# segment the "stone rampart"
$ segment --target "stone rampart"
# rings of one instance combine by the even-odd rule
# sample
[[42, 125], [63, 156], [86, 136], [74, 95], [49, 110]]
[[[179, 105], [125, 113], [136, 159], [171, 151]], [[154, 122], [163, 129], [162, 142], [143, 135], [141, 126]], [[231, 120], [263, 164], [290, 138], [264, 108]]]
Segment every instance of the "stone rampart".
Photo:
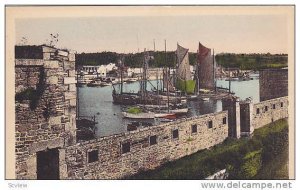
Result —
[[191, 154], [203, 149], [209, 148], [224, 141], [228, 136], [228, 124], [227, 111], [220, 112], [186, 119], [170, 123], [141, 129], [123, 134], [105, 137], [67, 147], [65, 150], [65, 163], [67, 167], [67, 179], [116, 179], [131, 175], [143, 170], [154, 169], [162, 164]]
[[275, 121], [284, 118], [288, 118], [288, 98], [287, 96], [285, 97], [277, 98], [261, 102], [258, 103], [253, 105], [253, 109], [252, 122], [253, 128], [256, 129]]

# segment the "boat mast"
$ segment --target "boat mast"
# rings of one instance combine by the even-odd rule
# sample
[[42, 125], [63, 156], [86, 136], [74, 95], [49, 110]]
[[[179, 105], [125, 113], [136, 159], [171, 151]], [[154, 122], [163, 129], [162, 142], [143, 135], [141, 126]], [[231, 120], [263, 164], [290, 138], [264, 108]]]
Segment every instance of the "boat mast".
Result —
[[145, 98], [146, 93], [147, 83], [146, 79], [147, 75], [146, 77], [147, 68], [146, 63], [147, 65], [146, 49], [144, 49], [144, 59], [143, 66], [142, 81], [141, 86], [142, 86], [141, 90], [142, 100], [145, 105], [146, 96]]
[[213, 58], [212, 56], [213, 62], [213, 83], [215, 88], [214, 89], [215, 93], [216, 91], [216, 86], [215, 73], [215, 66], [214, 53], [214, 48], [213, 50]]
[[[197, 86], [196, 93], [196, 95], [200, 95], [199, 94], [200, 87], [199, 82], [200, 84], [199, 79], [199, 59], [198, 57], [196, 64], [195, 73]], [[199, 50], [197, 50], [197, 56], [199, 56]]]
[[160, 105], [159, 100], [159, 89], [158, 91], [159, 83], [158, 75], [159, 73], [159, 67], [158, 70], [156, 73], [157, 87], [156, 85], [157, 99], [157, 104]]
[[227, 66], [227, 70], [229, 75], [228, 80], [229, 78], [228, 82], [229, 80], [229, 95], [231, 92], [231, 78], [229, 68]]
[[80, 73], [79, 74], [77, 69], [77, 76], [76, 74], [77, 78], [76, 84], [77, 82], [76, 86], [77, 84], [76, 89], [76, 106], [77, 104], [76, 111], [76, 118], [79, 118], [79, 96], [78, 83], [78, 79], [79, 77], [78, 76]]
[[121, 89], [121, 94], [123, 94], [123, 59], [122, 57], [120, 62], [121, 64], [120, 69], [121, 67], [121, 88], [120, 91]]
[[[156, 73], [156, 80], [157, 84], [156, 85], [157, 99], [157, 104], [160, 105], [159, 96], [159, 78], [158, 77], [160, 69], [159, 66]], [[154, 49], [153, 58], [155, 55], [155, 39], [153, 40], [154, 44]], [[155, 59], [154, 60], [155, 62]], [[159, 108], [160, 110], [160, 107]]]
[[169, 105], [169, 70], [167, 64], [167, 59], [166, 44], [166, 39], [165, 42], [165, 64], [167, 67], [166, 66], [167, 70], [166, 75], [167, 81], [166, 79], [167, 83], [167, 98], [168, 110], [168, 114], [170, 112]]
[[198, 92], [200, 92], [200, 88], [201, 88], [199, 76], [200, 72], [201, 72], [200, 67], [201, 62], [200, 61], [200, 57], [201, 59], [200, 54], [200, 43], [199, 41], [198, 52], [198, 57], [197, 55], [198, 59], [198, 74], [197, 72], [198, 80], [198, 89], [199, 87]]

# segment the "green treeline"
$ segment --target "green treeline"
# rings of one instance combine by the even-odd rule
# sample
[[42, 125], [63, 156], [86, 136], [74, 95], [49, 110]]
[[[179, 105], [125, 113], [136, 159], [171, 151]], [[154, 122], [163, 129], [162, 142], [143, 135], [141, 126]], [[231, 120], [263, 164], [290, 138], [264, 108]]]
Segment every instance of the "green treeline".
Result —
[[75, 62], [76, 66], [87, 65], [100, 65], [112, 63], [116, 63], [120, 54], [113, 52], [102, 52], [100, 53], [86, 53], [76, 54], [75, 57], [76, 61]]
[[[267, 68], [279, 68], [286, 67], [288, 62], [288, 58], [287, 54], [242, 54], [224, 53], [215, 55], [216, 63], [226, 68], [238, 68], [244, 70], [257, 70]], [[113, 52], [102, 52], [100, 53], [86, 53], [76, 54], [76, 66], [87, 65], [105, 65], [109, 63], [116, 63], [121, 56], [125, 56], [125, 66], [134, 67], [141, 67], [143, 63], [144, 58], [144, 52], [138, 53], [120, 54]], [[149, 54], [151, 57], [149, 64], [149, 67], [162, 67], [166, 66], [170, 67], [174, 67], [176, 62], [175, 51], [168, 51], [165, 55], [165, 51], [155, 51], [157, 52], [150, 51]], [[197, 53], [189, 52], [189, 61], [191, 65], [195, 65], [197, 62]]]
[[[100, 53], [86, 53], [76, 54], [76, 66], [87, 65], [105, 65], [111, 63], [116, 63], [118, 59], [122, 56], [124, 56], [125, 66], [134, 67], [141, 67], [143, 63], [144, 59], [144, 54], [143, 52], [139, 53], [120, 54], [113, 52], [102, 52]], [[167, 52], [166, 55], [164, 51], [151, 52], [150, 50], [149, 54], [151, 58], [149, 62], [149, 67], [161, 67], [165, 66], [172, 67], [174, 66], [176, 61], [175, 58], [175, 52]], [[189, 60], [191, 65], [194, 65], [196, 62], [196, 53], [189, 53]]]
[[209, 176], [222, 169], [226, 168], [229, 174], [229, 179], [288, 179], [288, 121], [284, 119], [275, 122], [259, 129], [255, 130], [253, 138], [231, 139], [227, 139], [224, 143], [215, 146], [208, 150], [203, 150], [175, 161], [167, 163], [157, 169], [148, 171], [142, 171], [135, 175], [128, 178], [129, 179], [204, 179]]
[[272, 55], [268, 53], [269, 54], [240, 54], [224, 53], [220, 53], [222, 54], [217, 54], [215, 57], [217, 63], [222, 66], [226, 68], [238, 68], [244, 70], [256, 70], [268, 68], [278, 68], [287, 67], [288, 61], [288, 55], [286, 54], [278, 54]]

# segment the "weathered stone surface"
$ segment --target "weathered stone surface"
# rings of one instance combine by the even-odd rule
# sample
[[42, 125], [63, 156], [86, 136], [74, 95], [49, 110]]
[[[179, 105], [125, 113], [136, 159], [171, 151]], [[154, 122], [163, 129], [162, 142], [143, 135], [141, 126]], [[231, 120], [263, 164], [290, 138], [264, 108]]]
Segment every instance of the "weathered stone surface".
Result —
[[36, 174], [37, 169], [36, 158], [36, 154], [34, 154], [27, 159], [28, 172], [27, 176], [28, 174], [28, 179], [36, 179], [37, 177], [37, 172]]
[[281, 97], [288, 96], [288, 71], [287, 67], [282, 69], [265, 69], [260, 71], [259, 78], [260, 101], [264, 101], [267, 100]]
[[49, 69], [58, 69], [59, 67], [59, 62], [55, 60], [51, 60], [47, 61], [44, 61], [44, 68]]
[[[142, 129], [130, 132], [124, 134], [101, 138], [87, 143], [83, 143], [72, 146], [66, 148], [66, 163], [68, 167], [68, 179], [114, 179], [119, 178], [136, 173], [142, 169], [153, 169], [168, 161], [171, 161], [196, 152], [202, 149], [208, 148], [224, 141], [228, 135], [228, 125], [223, 123], [223, 119], [227, 117], [227, 111], [205, 115], [193, 118], [186, 119], [162, 125]], [[88, 163], [88, 157], [87, 153], [92, 150], [99, 150], [99, 161]], [[130, 142], [130, 152], [122, 154], [122, 144], [125, 142]], [[157, 136], [157, 144], [150, 145], [150, 136]], [[192, 125], [197, 125], [197, 132], [192, 134]], [[178, 130], [178, 138], [173, 138], [173, 130]], [[212, 128], [209, 128], [209, 121], [212, 121]], [[164, 138], [167, 134], [170, 138]]]
[[251, 99], [249, 99], [249, 100], [241, 102], [240, 105], [240, 113], [241, 131], [241, 136], [249, 136], [253, 133], [254, 129], [253, 124], [253, 116], [252, 118], [253, 112], [253, 103]]
[[[237, 137], [244, 132], [251, 132], [255, 129], [282, 118], [288, 117], [288, 97], [284, 97], [261, 102], [256, 104], [241, 102], [237, 100], [232, 100], [225, 102], [223, 107], [226, 111], [189, 118], [161, 125], [141, 129], [121, 134], [104, 137], [76, 144], [76, 95], [75, 84], [67, 84], [71, 86], [64, 85], [64, 77], [73, 75], [75, 68], [75, 62], [70, 61], [73, 55], [66, 57], [60, 57], [56, 53], [56, 48], [46, 47], [43, 51], [43, 56], [48, 53], [49, 57], [34, 61], [28, 60], [16, 61], [15, 73], [16, 79], [15, 88], [19, 90], [29, 88], [36, 88], [46, 82], [41, 96], [35, 109], [30, 108], [30, 100], [23, 100], [23, 102], [16, 102], [15, 144], [16, 160], [16, 179], [37, 179], [36, 152], [48, 149], [59, 148], [59, 174], [61, 179], [117, 179], [144, 170], [153, 169], [165, 163], [213, 146], [222, 142], [229, 136]], [[89, 163], [89, 152], [98, 150], [95, 162]], [[130, 144], [129, 152], [121, 152], [125, 142]], [[150, 145], [150, 138], [156, 136], [156, 143]], [[45, 78], [41, 78], [41, 72], [45, 71]], [[192, 126], [196, 126], [197, 131], [192, 132]], [[233, 129], [235, 133], [229, 134]], [[54, 65], [50, 64], [54, 60]], [[257, 109], [261, 111], [256, 113]]]
[[222, 100], [222, 110], [227, 110], [228, 112], [228, 126], [229, 124], [228, 133], [229, 137], [238, 138], [240, 138], [240, 109], [239, 98], [234, 96], [232, 96]]
[[31, 66], [42, 66], [44, 63], [42, 59], [16, 59], [15, 61], [15, 65]]
[[62, 138], [55, 138], [57, 139], [53, 139], [49, 140], [49, 139], [45, 141], [35, 142], [32, 143], [29, 148], [29, 153], [31, 154], [35, 153], [39, 151], [46, 150], [47, 148], [50, 149], [54, 148], [63, 147], [64, 145], [64, 139]]
[[75, 53], [70, 53], [68, 59], [69, 57], [69, 61], [75, 61]]
[[[58, 147], [62, 147], [75, 144], [76, 142], [76, 122], [72, 119], [76, 117], [76, 113], [71, 109], [75, 106], [70, 106], [70, 100], [65, 100], [64, 93], [70, 90], [64, 88], [63, 80], [66, 72], [63, 61], [68, 60], [68, 55], [66, 56], [56, 54], [57, 49], [52, 47], [36, 46], [26, 46], [18, 48], [22, 50], [15, 62], [15, 86], [16, 92], [21, 92], [26, 89], [31, 88], [38, 91], [39, 95], [35, 100], [30, 99], [20, 102], [16, 101], [15, 107], [16, 111], [15, 121], [16, 127], [15, 137], [16, 165], [16, 179], [37, 179], [36, 168], [36, 156], [35, 152]], [[66, 120], [63, 124], [69, 125], [69, 130], [66, 132], [63, 126], [61, 117], [64, 113], [73, 120]], [[68, 68], [74, 70], [71, 74], [75, 72], [75, 62], [68, 62]], [[36, 106], [31, 106], [33, 101], [36, 101]], [[75, 97], [77, 91], [72, 89]], [[27, 59], [31, 57], [35, 57], [35, 59]]]
[[71, 91], [73, 92], [67, 91], [69, 92], [65, 92], [64, 96], [65, 94], [65, 97], [66, 100], [72, 99], [76, 99], [76, 92]]
[[47, 78], [47, 83], [52, 84], [58, 84], [58, 77], [56, 76], [49, 76], [51, 77]]
[[56, 116], [58, 117], [50, 117], [49, 120], [49, 125], [57, 125], [61, 124], [61, 116]]
[[[253, 110], [253, 116], [252, 114], [253, 120], [253, 127], [254, 129], [259, 128], [265, 125], [280, 119], [284, 118], [288, 118], [288, 105], [289, 105], [288, 101], [288, 97], [280, 97], [282, 98], [278, 98], [265, 101], [255, 104], [254, 103]], [[256, 111], [259, 110], [259, 113]], [[275, 110], [274, 108], [273, 106], [275, 106]], [[266, 109], [267, 106], [267, 111]]]
[[76, 82], [75, 77], [64, 77], [64, 84], [75, 84]]

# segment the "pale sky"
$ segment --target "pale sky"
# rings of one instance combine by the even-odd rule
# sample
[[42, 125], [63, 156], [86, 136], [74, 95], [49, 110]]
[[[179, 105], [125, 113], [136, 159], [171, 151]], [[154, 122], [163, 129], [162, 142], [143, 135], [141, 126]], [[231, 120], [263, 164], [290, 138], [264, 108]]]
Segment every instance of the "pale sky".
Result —
[[197, 52], [198, 42], [200, 42], [207, 47], [214, 49], [216, 53], [224, 52], [237, 53], [288, 53], [288, 43], [287, 16], [283, 14], [243, 15], [232, 15], [228, 14], [218, 14], [178, 16], [174, 15], [168, 16], [132, 16], [78, 17], [32, 18], [17, 18], [15, 23], [16, 39], [16, 44], [20, 43], [22, 37], [27, 37], [29, 45], [46, 43], [46, 39], [50, 39], [50, 33], [54, 34], [59, 33], [59, 41], [56, 46], [60, 48], [67, 48], [79, 52], [93, 52], [112, 51], [120, 53], [125, 53], [141, 51], [145, 48], [149, 50], [153, 50], [153, 41], [155, 38], [156, 50], [164, 50], [164, 39], [167, 39], [167, 50], [172, 51], [176, 49], [177, 42], [184, 47], [190, 49], [190, 52]]

